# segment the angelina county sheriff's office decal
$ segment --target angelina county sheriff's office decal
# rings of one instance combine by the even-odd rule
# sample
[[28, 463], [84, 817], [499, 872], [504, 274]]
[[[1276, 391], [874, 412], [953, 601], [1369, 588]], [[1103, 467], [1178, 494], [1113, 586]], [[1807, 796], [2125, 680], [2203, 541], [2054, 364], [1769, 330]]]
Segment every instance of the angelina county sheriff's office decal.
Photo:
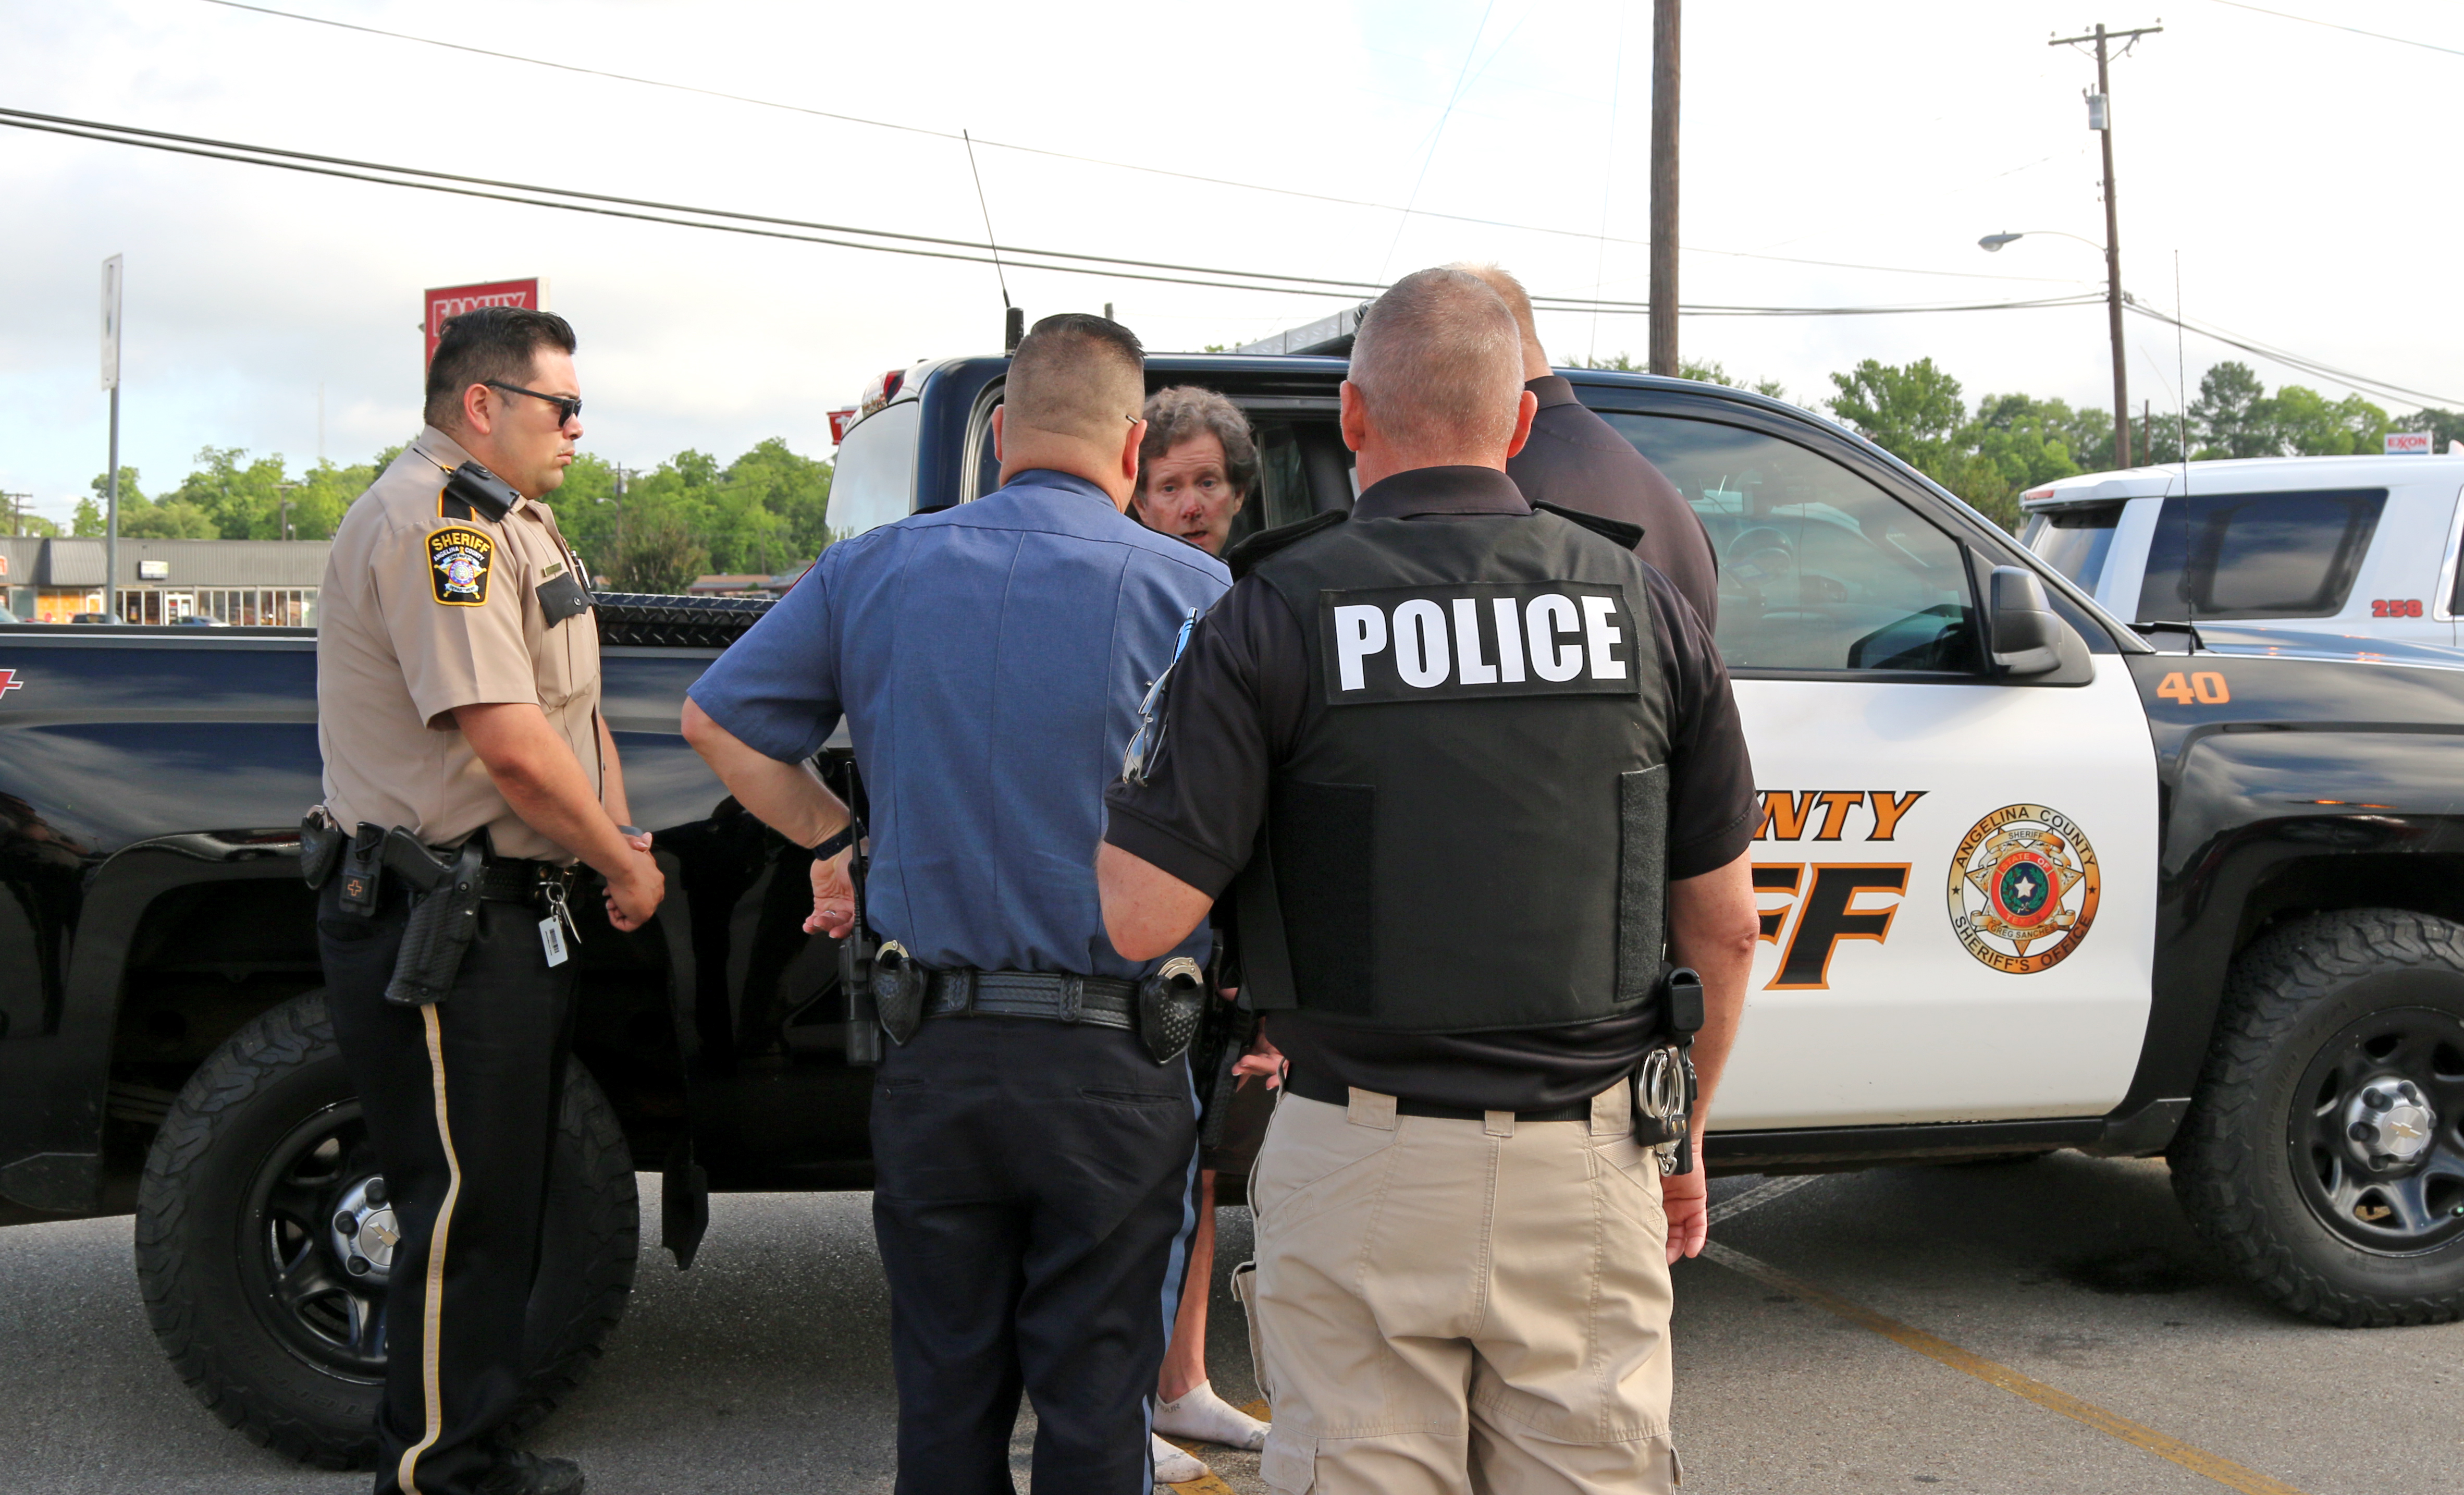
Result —
[[1977, 823], [1959, 843], [1949, 865], [1947, 889], [1950, 923], [1961, 943], [1975, 959], [2005, 974], [2026, 975], [2048, 969], [2073, 955], [2091, 928], [2101, 894], [2101, 870], [2092, 846], [2074, 821], [2041, 804], [2013, 804], [1997, 809]]
[[427, 543], [434, 600], [446, 605], [485, 605], [495, 541], [478, 529], [462, 526], [449, 526], [429, 533]]

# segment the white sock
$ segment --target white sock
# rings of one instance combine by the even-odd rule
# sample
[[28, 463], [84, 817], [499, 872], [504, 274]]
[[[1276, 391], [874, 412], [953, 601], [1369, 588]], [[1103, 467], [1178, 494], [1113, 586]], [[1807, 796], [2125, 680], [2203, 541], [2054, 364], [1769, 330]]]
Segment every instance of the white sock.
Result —
[[1155, 1401], [1154, 1427], [1177, 1436], [1252, 1452], [1263, 1449], [1267, 1436], [1267, 1424], [1224, 1402], [1213, 1390], [1210, 1382], [1202, 1381], [1177, 1399]]
[[1211, 1473], [1207, 1465], [1194, 1456], [1157, 1437], [1151, 1437], [1152, 1450], [1155, 1482], [1170, 1484], [1203, 1479]]

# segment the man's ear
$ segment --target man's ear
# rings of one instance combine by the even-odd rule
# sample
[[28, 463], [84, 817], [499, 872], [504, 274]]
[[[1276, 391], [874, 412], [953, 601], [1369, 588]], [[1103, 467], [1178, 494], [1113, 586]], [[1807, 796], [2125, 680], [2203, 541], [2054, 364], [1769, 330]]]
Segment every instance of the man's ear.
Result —
[[1143, 419], [1130, 423], [1121, 454], [1121, 471], [1123, 477], [1131, 483], [1134, 491], [1140, 469], [1140, 449], [1149, 425]]
[[1365, 398], [1356, 385], [1346, 379], [1339, 387], [1339, 425], [1342, 438], [1348, 450], [1356, 452], [1362, 449], [1368, 425]]
[[1005, 410], [1005, 404], [995, 407], [992, 418], [994, 442], [994, 451], [997, 467], [1004, 460], [1004, 454], [1002, 450]]
[[1523, 450], [1529, 439], [1537, 409], [1536, 394], [1526, 388], [1520, 394], [1516, 426], [1507, 448], [1507, 455], [1509, 459]]
[[461, 412], [467, 429], [481, 435], [493, 434], [493, 391], [485, 384], [473, 383], [464, 389], [461, 402]]

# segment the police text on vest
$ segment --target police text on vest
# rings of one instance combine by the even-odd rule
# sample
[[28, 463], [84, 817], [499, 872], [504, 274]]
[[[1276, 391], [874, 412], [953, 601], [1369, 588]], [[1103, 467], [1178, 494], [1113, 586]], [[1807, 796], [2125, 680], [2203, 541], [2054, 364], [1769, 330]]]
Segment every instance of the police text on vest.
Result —
[[1580, 693], [1633, 695], [1638, 692], [1636, 622], [1621, 586], [1544, 580], [1518, 583], [1461, 583], [1320, 592], [1320, 639], [1328, 704]]

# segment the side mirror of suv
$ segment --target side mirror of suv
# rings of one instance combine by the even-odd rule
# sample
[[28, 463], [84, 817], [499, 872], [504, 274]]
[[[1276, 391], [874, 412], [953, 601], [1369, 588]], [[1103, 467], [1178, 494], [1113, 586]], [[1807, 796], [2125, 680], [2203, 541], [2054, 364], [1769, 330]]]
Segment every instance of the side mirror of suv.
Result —
[[1990, 646], [1996, 671], [2007, 678], [2031, 678], [2055, 672], [2063, 665], [2063, 637], [2070, 629], [2051, 609], [2038, 578], [2032, 572], [2017, 566], [1995, 565], [1990, 575]]

